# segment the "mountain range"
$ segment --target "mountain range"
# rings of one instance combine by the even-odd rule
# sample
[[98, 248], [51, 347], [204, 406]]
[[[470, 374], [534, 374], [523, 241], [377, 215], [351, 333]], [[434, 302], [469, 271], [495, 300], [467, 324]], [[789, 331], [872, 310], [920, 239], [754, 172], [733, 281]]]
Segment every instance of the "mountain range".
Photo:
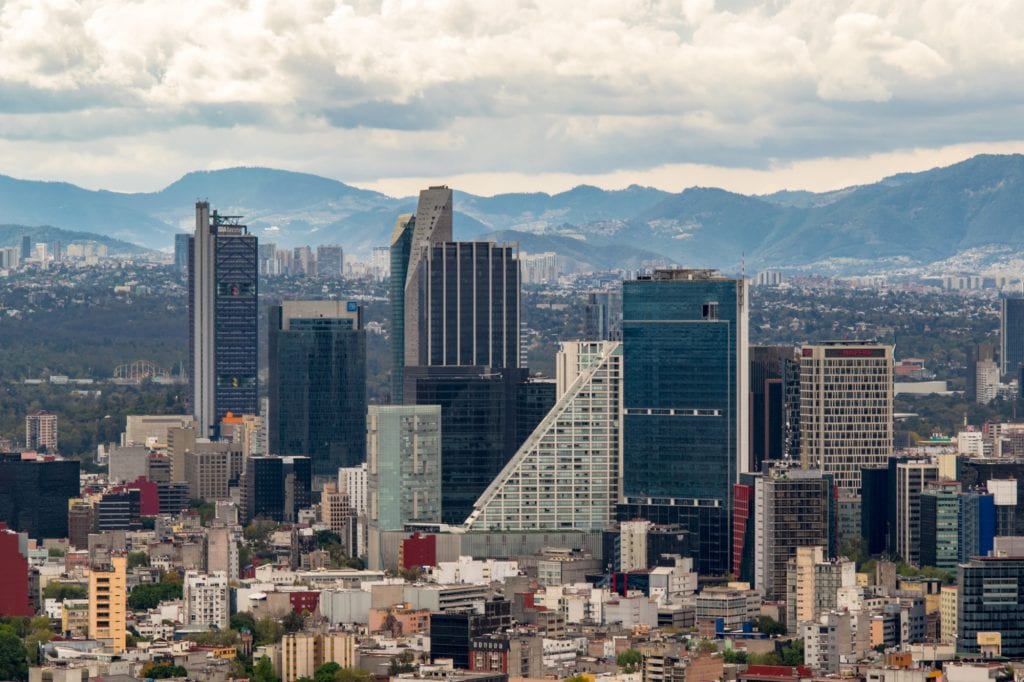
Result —
[[[981, 155], [945, 168], [895, 175], [875, 183], [822, 193], [791, 191], [752, 197], [714, 188], [696, 187], [676, 193], [636, 185], [617, 191], [583, 185], [562, 193], [516, 193], [485, 197], [455, 191], [455, 238], [517, 241], [526, 252], [556, 251], [570, 267], [601, 269], [665, 262], [735, 271], [740, 267], [833, 272], [922, 267], [971, 255], [974, 266], [1015, 257], [1024, 244], [1024, 155]], [[373, 246], [387, 245], [397, 215], [415, 211], [416, 197], [394, 198], [315, 175], [263, 168], [233, 168], [189, 173], [158, 192], [135, 194], [88, 190], [66, 183], [29, 181], [0, 176], [0, 223], [58, 228], [94, 234], [156, 250], [170, 250], [175, 233], [193, 228], [192, 204], [206, 198], [221, 214], [240, 215], [262, 242], [274, 242], [281, 247], [341, 243], [349, 253], [365, 253]]]

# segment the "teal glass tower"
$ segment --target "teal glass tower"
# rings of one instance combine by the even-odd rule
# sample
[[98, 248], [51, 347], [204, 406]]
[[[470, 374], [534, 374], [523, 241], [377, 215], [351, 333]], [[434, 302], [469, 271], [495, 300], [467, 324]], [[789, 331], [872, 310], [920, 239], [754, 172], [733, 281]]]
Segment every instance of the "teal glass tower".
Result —
[[623, 283], [623, 502], [619, 509], [619, 519], [645, 518], [655, 523], [679, 524], [688, 530], [700, 574], [728, 574], [733, 485], [747, 468], [749, 368], [746, 289], [744, 281], [725, 277], [712, 270], [657, 270], [651, 275]]

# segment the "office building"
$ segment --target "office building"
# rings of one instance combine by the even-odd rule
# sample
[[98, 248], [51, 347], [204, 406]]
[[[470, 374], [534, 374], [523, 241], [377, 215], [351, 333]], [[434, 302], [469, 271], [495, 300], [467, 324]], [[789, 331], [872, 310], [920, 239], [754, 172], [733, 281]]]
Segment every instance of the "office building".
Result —
[[1024, 557], [998, 557], [976, 558], [959, 566], [957, 573], [957, 629], [956, 650], [968, 654], [982, 654], [987, 644], [995, 643], [1000, 651], [997, 655], [1013, 658], [1024, 656], [1024, 591], [1020, 587], [1024, 582]]
[[656, 270], [653, 275], [623, 283], [623, 485], [624, 503], [618, 512], [619, 519], [644, 518], [660, 524], [679, 524], [688, 530], [695, 541], [691, 548], [701, 574], [724, 574], [730, 570], [730, 546], [732, 487], [747, 464], [749, 412], [748, 303], [745, 283], [707, 270]]
[[227, 574], [220, 571], [213, 571], [208, 574], [193, 570], [185, 571], [183, 586], [183, 596], [185, 619], [184, 625], [188, 627], [225, 630], [229, 625], [229, 595]]
[[211, 450], [188, 451], [185, 455], [185, 479], [189, 485], [191, 498], [207, 501], [225, 500], [230, 498], [229, 491], [229, 481], [231, 477], [231, 465], [232, 453], [226, 449]]
[[312, 505], [312, 464], [310, 458], [298, 456], [255, 456], [247, 458], [241, 493], [241, 512], [244, 522], [259, 518], [282, 522], [290, 522], [295, 520], [299, 511]]
[[193, 235], [186, 233], [175, 234], [174, 245], [174, 266], [180, 273], [187, 273], [189, 268], [189, 242]]
[[137, 489], [121, 489], [102, 494], [95, 504], [96, 532], [118, 530], [141, 530], [141, 492]]
[[336, 483], [327, 481], [324, 485], [320, 500], [321, 520], [331, 531], [336, 533], [344, 539], [350, 528], [355, 515], [347, 492], [339, 491]]
[[442, 424], [440, 407], [431, 405], [411, 406], [370, 406], [367, 424], [368, 429], [367, 488], [368, 523], [373, 529], [382, 531], [402, 530], [407, 523], [441, 522], [441, 444]]
[[919, 559], [922, 566], [931, 566], [945, 570], [955, 570], [961, 558], [959, 525], [961, 501], [960, 496], [960, 484], [955, 481], [938, 481], [920, 494], [920, 540]]
[[30, 235], [23, 235], [21, 239], [21, 247], [20, 258], [22, 261], [26, 261], [32, 257], [32, 243]]
[[466, 523], [467, 527], [491, 530], [539, 530], [556, 529], [605, 530], [612, 525], [618, 497], [622, 364], [621, 344], [616, 342], [563, 342], [556, 359], [558, 400], [498, 476], [481, 495]]
[[1002, 297], [1000, 301], [1000, 329], [999, 333], [1001, 373], [1004, 378], [1008, 380], [1017, 377], [1020, 368], [1024, 362], [1024, 298], [1018, 297]]
[[788, 346], [755, 346], [750, 349], [751, 426], [749, 471], [760, 471], [762, 462], [769, 460], [775, 461], [798, 456], [799, 450], [795, 448], [793, 443], [799, 428], [799, 364], [795, 348]]
[[486, 242], [445, 242], [424, 247], [420, 256], [418, 286], [421, 296], [416, 327], [420, 338], [412, 344], [408, 324], [405, 331], [406, 366], [482, 366], [494, 368], [514, 368], [520, 365], [519, 310], [520, 286], [519, 263], [515, 247]]
[[25, 421], [26, 435], [25, 442], [27, 450], [35, 450], [52, 453], [57, 453], [58, 436], [57, 415], [49, 412], [41, 411], [27, 415]]
[[403, 403], [404, 367], [408, 364], [419, 365], [421, 337], [421, 309], [425, 292], [422, 285], [422, 261], [424, 252], [433, 245], [452, 241], [452, 191], [444, 186], [434, 186], [420, 192], [416, 215], [400, 215], [392, 232], [391, 241], [390, 296], [392, 320], [391, 336], [393, 357], [392, 368], [392, 403]]
[[318, 277], [325, 278], [329, 277], [336, 278], [344, 277], [344, 251], [342, 245], [319, 245], [317, 248], [316, 263]]
[[22, 459], [20, 453], [0, 453], [0, 521], [4, 521], [13, 530], [26, 533], [37, 540], [45, 538], [64, 538], [68, 536], [68, 502], [80, 495], [79, 478], [80, 463], [76, 460], [64, 460], [50, 456]]
[[868, 343], [839, 341], [801, 347], [800, 401], [801, 461], [805, 468], [819, 468], [834, 477], [841, 495], [859, 496], [861, 484], [861, 469], [868, 467], [885, 467], [893, 449], [893, 350], [891, 346]]
[[783, 462], [772, 463], [765, 463], [765, 472], [754, 477], [754, 564], [755, 586], [768, 601], [785, 600], [787, 565], [799, 547], [821, 546], [826, 556], [834, 555], [835, 525], [834, 487], [831, 477], [818, 470], [804, 470]]
[[258, 320], [257, 239], [233, 216], [221, 216], [214, 210], [211, 214], [208, 202], [197, 202], [195, 232], [189, 242], [189, 349], [192, 407], [200, 437], [216, 437], [216, 427], [228, 412], [238, 415], [259, 414], [257, 352]]
[[622, 288], [616, 288], [599, 291], [587, 292], [584, 304], [584, 325], [583, 338], [597, 340], [621, 340], [622, 328]]
[[269, 449], [273, 454], [310, 456], [315, 476], [333, 477], [339, 468], [356, 466], [366, 458], [366, 337], [362, 325], [362, 307], [353, 301], [287, 301], [269, 309], [268, 357], [269, 361]]
[[441, 466], [443, 522], [454, 525], [461, 524], [470, 516], [479, 497], [498, 476], [522, 444], [518, 437], [525, 432], [530, 434], [537, 423], [527, 421], [532, 414], [535, 419], [547, 413], [541, 405], [533, 404], [528, 411], [521, 414], [516, 411], [522, 402], [522, 391], [534, 392], [533, 398], [553, 397], [553, 392], [538, 394], [528, 382], [525, 368], [451, 367], [407, 367], [404, 393], [408, 401], [417, 405], [436, 405], [440, 407], [443, 427], [441, 448], [444, 456]]
[[126, 647], [127, 577], [127, 557], [123, 555], [111, 555], [109, 564], [90, 567], [89, 576], [89, 621], [88, 632], [89, 638], [100, 641], [117, 653], [123, 653]]
[[895, 529], [896, 552], [906, 562], [915, 566], [920, 566], [921, 494], [938, 480], [938, 466], [927, 460], [910, 460], [896, 464]]
[[470, 650], [474, 639], [496, 632], [500, 632], [511, 626], [511, 603], [500, 599], [485, 602], [481, 613], [469, 610], [430, 613], [430, 630], [431, 642], [430, 651], [432, 662], [441, 659], [452, 659], [455, 669], [466, 670], [470, 668]]

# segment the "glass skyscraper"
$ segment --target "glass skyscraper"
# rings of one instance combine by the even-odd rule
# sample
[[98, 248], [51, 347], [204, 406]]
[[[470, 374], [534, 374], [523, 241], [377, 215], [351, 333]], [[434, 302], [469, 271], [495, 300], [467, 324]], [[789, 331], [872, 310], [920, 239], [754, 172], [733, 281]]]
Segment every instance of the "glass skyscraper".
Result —
[[699, 571], [706, 574], [724, 574], [730, 570], [729, 551], [732, 486], [746, 466], [748, 450], [748, 307], [745, 283], [710, 270], [657, 270], [651, 275], [623, 283], [623, 487], [624, 503], [619, 510], [620, 519], [642, 517], [656, 523], [676, 523], [688, 528]]
[[270, 308], [268, 342], [269, 377], [268, 395], [270, 406], [269, 449], [273, 454], [310, 456], [314, 475], [334, 477], [339, 467], [355, 466], [365, 460], [366, 440], [366, 342], [361, 320], [361, 306], [352, 301], [288, 301]]
[[258, 414], [258, 362], [257, 339], [258, 313], [257, 238], [247, 232], [246, 226], [238, 224], [238, 216], [221, 216], [215, 211], [211, 214], [208, 202], [197, 202], [196, 207], [196, 227], [194, 236], [189, 240], [189, 269], [190, 369], [193, 413], [196, 419], [197, 433], [204, 437], [215, 436], [215, 428], [229, 411], [237, 415]]
[[1024, 298], [1018, 297], [1005, 297], [1001, 299], [1000, 316], [1000, 353], [1001, 373], [1004, 378], [1016, 378], [1024, 362]]

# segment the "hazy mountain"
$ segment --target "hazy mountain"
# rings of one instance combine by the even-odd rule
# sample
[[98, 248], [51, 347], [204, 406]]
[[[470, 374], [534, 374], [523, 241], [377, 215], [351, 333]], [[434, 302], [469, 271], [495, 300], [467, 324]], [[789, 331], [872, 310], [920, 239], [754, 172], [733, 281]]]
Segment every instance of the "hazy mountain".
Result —
[[68, 244], [77, 243], [94, 242], [107, 246], [109, 254], [123, 254], [132, 255], [141, 253], [146, 250], [135, 244], [118, 240], [102, 235], [84, 232], [71, 231], [49, 226], [0, 225], [0, 247], [16, 247], [20, 250], [23, 236], [29, 236], [33, 247], [37, 243], [46, 243], [49, 247], [55, 242], [60, 242], [65, 248]]
[[[1024, 248], [1024, 155], [982, 155], [946, 168], [896, 175], [872, 184], [823, 193], [781, 192], [763, 196], [746, 196], [712, 188], [692, 188], [676, 194], [637, 186], [611, 192], [584, 185], [559, 194], [516, 193], [485, 197], [455, 192], [455, 237], [462, 240], [501, 235], [504, 240], [514, 238], [529, 252], [553, 250], [580, 267], [611, 267], [616, 253], [633, 264], [660, 258], [683, 264], [735, 270], [744, 260], [750, 269], [769, 267], [834, 267], [838, 261], [857, 265], [905, 262], [924, 264], [957, 257], [960, 253]], [[26, 181], [0, 176], [0, 221], [28, 225], [55, 225], [64, 229], [96, 233], [153, 248], [170, 249], [176, 232], [193, 229], [193, 202], [205, 198], [222, 214], [240, 215], [258, 237], [285, 247], [339, 242], [351, 253], [365, 253], [373, 246], [388, 244], [397, 215], [415, 210], [416, 197], [394, 198], [314, 175], [262, 168], [237, 168], [189, 173], [158, 192], [133, 194], [86, 190], [69, 184]]]

